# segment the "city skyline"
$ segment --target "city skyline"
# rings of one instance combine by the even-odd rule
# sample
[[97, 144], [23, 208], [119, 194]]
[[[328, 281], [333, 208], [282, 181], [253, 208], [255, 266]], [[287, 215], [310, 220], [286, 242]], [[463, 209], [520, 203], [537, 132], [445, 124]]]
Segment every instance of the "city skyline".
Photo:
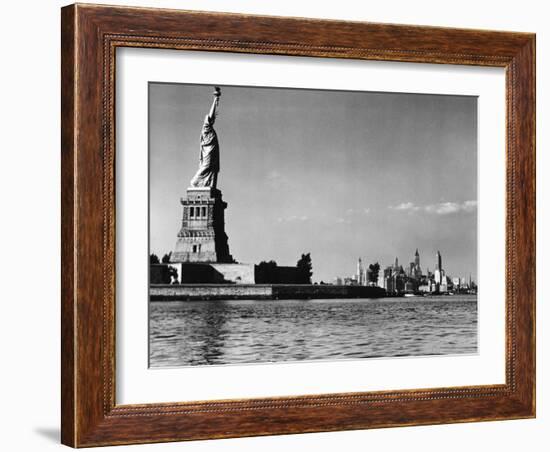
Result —
[[[358, 277], [359, 265], [366, 271], [370, 265], [379, 264], [381, 270], [400, 264], [407, 273], [410, 265], [415, 264], [423, 277], [435, 272], [441, 264], [441, 269], [445, 269], [447, 265], [439, 263], [444, 253], [440, 253], [440, 249], [436, 251], [434, 265], [426, 265], [426, 261], [420, 257], [423, 255], [417, 247], [413, 254], [413, 259], [408, 259], [401, 260], [400, 256], [396, 256], [393, 264], [370, 259], [366, 259], [362, 256], [357, 256], [355, 263], [356, 264], [355, 271], [353, 271], [353, 263], [351, 261], [349, 273], [336, 274], [332, 281], [322, 281], [331, 284], [334, 280], [356, 278]], [[477, 276], [471, 272], [464, 274], [459, 274], [452, 272], [445, 272], [449, 278], [457, 278], [464, 279], [477, 284]]]
[[[226, 226], [233, 256], [240, 262], [251, 263], [274, 260], [281, 265], [294, 265], [302, 253], [311, 253], [314, 281], [328, 281], [343, 273], [358, 252], [367, 260], [385, 265], [397, 256], [409, 256], [417, 246], [426, 258], [444, 248], [449, 274], [477, 274], [477, 101], [475, 97], [234, 87], [223, 87], [224, 101], [216, 126], [221, 144], [221, 170], [219, 184], [229, 205], [226, 216]], [[150, 88], [150, 251], [160, 256], [174, 249], [174, 237], [181, 223], [180, 198], [184, 193], [198, 161], [198, 131], [206, 113], [204, 99], [212, 93], [212, 86], [163, 84], [151, 83]]]

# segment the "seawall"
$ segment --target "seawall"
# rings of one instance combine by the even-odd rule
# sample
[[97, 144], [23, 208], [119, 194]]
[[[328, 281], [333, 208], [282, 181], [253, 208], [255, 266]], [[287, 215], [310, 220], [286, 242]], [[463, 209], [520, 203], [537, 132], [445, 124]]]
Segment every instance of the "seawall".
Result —
[[356, 298], [378, 298], [386, 296], [385, 290], [379, 287], [357, 286], [316, 285], [296, 284], [189, 284], [171, 285], [151, 284], [149, 292], [151, 301], [165, 301], [169, 300], [180, 301], [184, 300], [195, 301], [201, 300], [258, 299], [272, 300], [277, 299], [293, 299]]

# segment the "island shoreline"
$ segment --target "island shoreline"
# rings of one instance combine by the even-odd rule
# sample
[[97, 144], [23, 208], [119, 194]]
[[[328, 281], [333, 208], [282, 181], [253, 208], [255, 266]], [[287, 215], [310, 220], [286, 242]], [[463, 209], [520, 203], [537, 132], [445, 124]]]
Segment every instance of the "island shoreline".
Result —
[[149, 301], [200, 301], [223, 300], [263, 300], [306, 299], [371, 298], [381, 298], [391, 296], [383, 288], [372, 286], [358, 286], [307, 284], [172, 284], [151, 284], [149, 292]]

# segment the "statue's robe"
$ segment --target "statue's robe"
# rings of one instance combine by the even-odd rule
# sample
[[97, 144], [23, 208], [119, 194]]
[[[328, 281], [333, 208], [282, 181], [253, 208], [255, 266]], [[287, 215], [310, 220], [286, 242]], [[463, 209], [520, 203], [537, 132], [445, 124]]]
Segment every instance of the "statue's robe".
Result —
[[202, 128], [200, 140], [200, 156], [199, 167], [196, 173], [190, 183], [192, 187], [209, 187], [216, 188], [217, 176], [220, 169], [219, 158], [219, 144], [216, 133], [213, 127], [213, 120], [207, 114]]

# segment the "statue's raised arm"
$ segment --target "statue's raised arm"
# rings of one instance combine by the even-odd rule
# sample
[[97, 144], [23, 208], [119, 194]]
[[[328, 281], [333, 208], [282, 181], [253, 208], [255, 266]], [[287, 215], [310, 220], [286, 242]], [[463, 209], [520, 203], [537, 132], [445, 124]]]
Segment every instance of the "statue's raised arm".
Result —
[[200, 156], [199, 167], [194, 177], [192, 178], [190, 183], [192, 187], [209, 187], [216, 188], [217, 180], [217, 176], [220, 168], [219, 163], [219, 144], [216, 132], [213, 127], [219, 108], [219, 102], [221, 95], [221, 91], [219, 87], [215, 87], [213, 95], [213, 100], [209, 112], [206, 116], [202, 127], [200, 141]]
[[208, 116], [210, 119], [211, 124], [213, 124], [214, 123], [219, 109], [219, 105], [221, 94], [221, 90], [219, 87], [215, 87], [213, 95], [213, 99], [211, 107]]

